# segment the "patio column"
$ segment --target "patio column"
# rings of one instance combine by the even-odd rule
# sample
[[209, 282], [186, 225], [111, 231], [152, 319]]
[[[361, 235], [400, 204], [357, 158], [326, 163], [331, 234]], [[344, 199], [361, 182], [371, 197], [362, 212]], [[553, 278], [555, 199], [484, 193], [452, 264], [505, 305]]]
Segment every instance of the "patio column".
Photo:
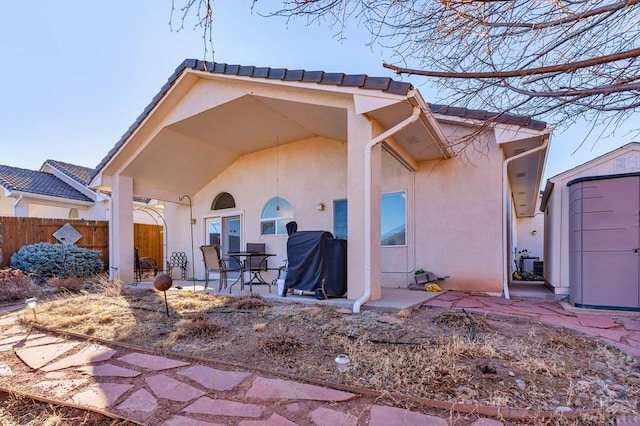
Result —
[[[369, 280], [371, 287], [371, 292], [369, 300], [376, 300], [381, 298], [381, 287], [380, 212], [381, 147], [378, 143], [371, 150], [371, 195], [369, 205], [365, 204], [365, 147], [374, 137], [372, 125], [365, 117], [350, 109], [348, 116], [348, 188], [347, 192], [348, 202], [348, 299], [355, 300], [363, 295], [365, 288], [365, 281]], [[367, 232], [370, 236], [371, 258], [370, 269], [365, 263], [365, 244]], [[369, 228], [365, 229], [364, 217], [367, 210], [371, 211], [371, 222]]]
[[110, 267], [111, 277], [115, 274], [115, 278], [119, 277], [123, 283], [132, 283], [134, 280], [134, 258], [133, 213], [133, 179], [130, 177], [119, 175], [112, 176], [112, 188], [109, 232], [110, 244]]

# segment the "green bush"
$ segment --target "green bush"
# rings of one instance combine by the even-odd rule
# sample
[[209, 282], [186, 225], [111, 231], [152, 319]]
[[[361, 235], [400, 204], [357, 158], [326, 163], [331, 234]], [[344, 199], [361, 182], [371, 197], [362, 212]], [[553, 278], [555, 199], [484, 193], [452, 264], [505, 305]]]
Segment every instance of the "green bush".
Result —
[[30, 245], [24, 246], [14, 253], [11, 258], [11, 266], [35, 277], [42, 281], [55, 277], [66, 278], [72, 277], [81, 278], [86, 278], [99, 273], [103, 270], [103, 263], [100, 258], [100, 252], [74, 246], [46, 243], [37, 243]]

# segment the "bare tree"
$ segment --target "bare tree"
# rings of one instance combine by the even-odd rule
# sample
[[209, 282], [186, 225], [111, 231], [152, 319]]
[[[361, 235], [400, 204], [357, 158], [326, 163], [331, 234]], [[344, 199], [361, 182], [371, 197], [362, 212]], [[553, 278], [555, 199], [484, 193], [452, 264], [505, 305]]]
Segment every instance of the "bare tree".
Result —
[[[282, 0], [280, 6], [264, 15], [299, 19], [331, 25], [341, 37], [348, 25], [365, 27], [372, 36], [372, 41], [389, 50], [391, 60], [382, 65], [400, 74], [424, 76], [445, 91], [449, 103], [477, 108], [522, 114], [545, 120], [554, 125], [567, 126], [583, 118], [594, 125], [616, 126], [628, 118], [640, 105], [640, 0]], [[205, 4], [210, 11], [210, 0], [189, 0], [187, 10], [195, 3]]]

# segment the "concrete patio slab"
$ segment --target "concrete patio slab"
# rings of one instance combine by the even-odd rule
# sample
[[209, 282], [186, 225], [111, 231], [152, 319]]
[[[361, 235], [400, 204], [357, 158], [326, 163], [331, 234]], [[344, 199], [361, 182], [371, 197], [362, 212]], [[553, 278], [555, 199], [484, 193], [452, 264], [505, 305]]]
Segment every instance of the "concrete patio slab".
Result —
[[234, 417], [246, 417], [257, 418], [261, 416], [266, 408], [265, 406], [261, 405], [243, 403], [221, 399], [212, 399], [208, 397], [202, 397], [184, 409], [183, 411], [187, 413], [198, 414], [203, 414]]
[[235, 371], [228, 371], [220, 370], [205, 366], [197, 365], [179, 371], [178, 374], [186, 377], [200, 384], [208, 389], [219, 391], [225, 391], [233, 389], [252, 373], [247, 372]]
[[258, 376], [254, 380], [250, 388], [246, 394], [249, 397], [265, 399], [281, 399], [304, 400], [329, 401], [346, 401], [355, 397], [355, 394], [317, 386], [280, 379], [270, 379]]

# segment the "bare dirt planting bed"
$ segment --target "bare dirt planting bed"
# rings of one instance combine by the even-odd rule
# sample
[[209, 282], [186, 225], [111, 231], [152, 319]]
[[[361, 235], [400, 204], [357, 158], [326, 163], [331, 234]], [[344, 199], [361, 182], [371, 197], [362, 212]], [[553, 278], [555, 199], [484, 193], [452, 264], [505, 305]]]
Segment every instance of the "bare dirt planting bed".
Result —
[[[598, 413], [570, 421], [555, 417], [537, 424], [613, 424], [618, 415], [637, 415], [640, 398], [640, 363], [636, 359], [589, 336], [523, 319], [483, 315], [462, 311], [423, 307], [394, 315], [365, 311], [357, 316], [337, 308], [274, 303], [269, 304], [259, 297], [228, 298], [179, 290], [168, 291], [169, 317], [165, 312], [163, 293], [143, 289], [122, 293], [112, 289], [58, 297], [38, 306], [37, 324], [47, 327], [145, 347], [162, 352], [173, 352], [313, 380], [318, 380], [374, 390], [381, 393], [467, 404], [524, 409], [534, 412], [564, 412], [597, 409]], [[348, 354], [352, 361], [348, 372], [338, 373], [334, 361], [337, 354]], [[26, 310], [23, 319], [34, 323], [34, 317]]]

